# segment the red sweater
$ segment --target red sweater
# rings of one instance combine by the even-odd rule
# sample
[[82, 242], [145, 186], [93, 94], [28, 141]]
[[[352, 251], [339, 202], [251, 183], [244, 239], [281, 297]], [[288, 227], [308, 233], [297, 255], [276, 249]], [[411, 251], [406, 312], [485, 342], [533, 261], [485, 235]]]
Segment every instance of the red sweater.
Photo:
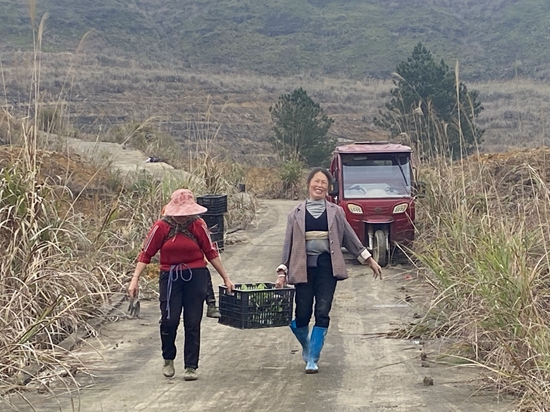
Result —
[[[190, 269], [204, 267], [207, 265], [206, 258], [209, 261], [219, 256], [216, 245], [212, 243], [207, 226], [203, 219], [197, 219], [188, 226], [189, 231], [194, 235], [198, 243], [181, 233], [177, 233], [173, 238], [166, 239], [170, 230], [170, 225], [166, 222], [162, 220], [158, 220], [151, 228], [145, 240], [141, 252], [138, 257], [138, 261], [148, 264], [153, 256], [160, 250], [160, 259], [161, 271], [166, 271], [170, 270], [171, 265], [175, 265], [185, 263]], [[187, 268], [183, 265], [183, 269]]]

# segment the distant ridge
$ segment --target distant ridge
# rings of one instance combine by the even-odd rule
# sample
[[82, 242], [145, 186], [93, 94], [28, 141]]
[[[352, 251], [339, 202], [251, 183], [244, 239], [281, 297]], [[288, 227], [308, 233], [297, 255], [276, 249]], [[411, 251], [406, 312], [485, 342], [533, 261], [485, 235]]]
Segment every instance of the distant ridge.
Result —
[[[179, 66], [189, 68], [213, 67], [226, 71], [249, 70], [256, 73], [285, 76], [305, 72], [316, 75], [342, 76], [352, 78], [376, 77], [387, 78], [398, 62], [408, 57], [414, 45], [421, 41], [439, 58], [443, 58], [451, 66], [459, 58], [462, 76], [469, 80], [509, 78], [519, 75], [542, 79], [550, 78], [550, 2], [546, 0], [431, 0], [369, 0], [274, 0], [267, 2], [255, 0], [183, 0], [167, 2], [160, 0], [93, 0], [42, 0], [38, 2], [39, 17], [45, 12], [49, 12], [44, 39], [44, 50], [49, 51], [75, 50], [85, 32], [95, 30], [83, 44], [82, 51], [107, 56], [125, 56], [172, 67]], [[3, 18], [0, 27], [0, 51], [31, 49], [30, 20], [26, 1], [0, 0], [0, 14]]]

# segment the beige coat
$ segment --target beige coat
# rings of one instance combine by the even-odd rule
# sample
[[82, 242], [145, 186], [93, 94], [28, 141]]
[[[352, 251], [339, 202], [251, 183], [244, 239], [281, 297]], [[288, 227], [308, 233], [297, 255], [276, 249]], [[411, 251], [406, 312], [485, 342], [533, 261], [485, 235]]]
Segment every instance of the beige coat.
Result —
[[[342, 207], [326, 201], [326, 206], [333, 275], [338, 279], [344, 279], [348, 278], [344, 257], [340, 247], [344, 247], [363, 263], [370, 255], [346, 220]], [[304, 201], [293, 209], [288, 215], [286, 232], [281, 263], [287, 268], [287, 280], [289, 284], [307, 283], [307, 265], [305, 231], [306, 202]]]

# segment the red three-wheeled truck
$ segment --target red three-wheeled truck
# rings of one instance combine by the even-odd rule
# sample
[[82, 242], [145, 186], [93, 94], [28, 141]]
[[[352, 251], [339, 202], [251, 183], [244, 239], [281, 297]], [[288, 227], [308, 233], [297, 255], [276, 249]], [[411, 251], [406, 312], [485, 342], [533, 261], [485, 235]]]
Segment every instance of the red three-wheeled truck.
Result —
[[408, 146], [386, 142], [358, 142], [357, 143], [336, 147], [331, 161], [330, 170], [334, 177], [334, 184], [330, 192], [329, 200], [343, 207], [348, 221], [362, 242], [372, 254], [374, 259], [382, 266], [387, 265], [396, 246], [410, 247], [414, 239], [415, 201], [416, 186], [412, 161], [412, 150]]

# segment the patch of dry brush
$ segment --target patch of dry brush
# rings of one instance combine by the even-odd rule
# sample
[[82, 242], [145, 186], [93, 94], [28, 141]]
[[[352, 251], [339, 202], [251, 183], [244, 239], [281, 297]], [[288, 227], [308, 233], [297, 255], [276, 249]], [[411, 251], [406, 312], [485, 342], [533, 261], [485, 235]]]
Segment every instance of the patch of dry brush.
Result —
[[550, 255], [547, 246], [550, 236], [550, 192], [548, 186], [550, 175], [550, 150], [545, 147], [531, 150], [475, 156], [453, 165], [443, 162], [435, 163], [424, 170], [424, 177], [428, 183], [427, 196], [420, 200], [421, 217], [415, 254], [426, 269], [426, 276], [436, 292], [432, 308], [424, 320], [432, 325], [434, 333], [465, 343], [470, 349], [466, 356], [474, 362], [487, 368], [493, 381], [499, 389], [517, 396], [523, 409], [544, 411], [550, 403], [550, 337], [547, 330], [550, 319]]

